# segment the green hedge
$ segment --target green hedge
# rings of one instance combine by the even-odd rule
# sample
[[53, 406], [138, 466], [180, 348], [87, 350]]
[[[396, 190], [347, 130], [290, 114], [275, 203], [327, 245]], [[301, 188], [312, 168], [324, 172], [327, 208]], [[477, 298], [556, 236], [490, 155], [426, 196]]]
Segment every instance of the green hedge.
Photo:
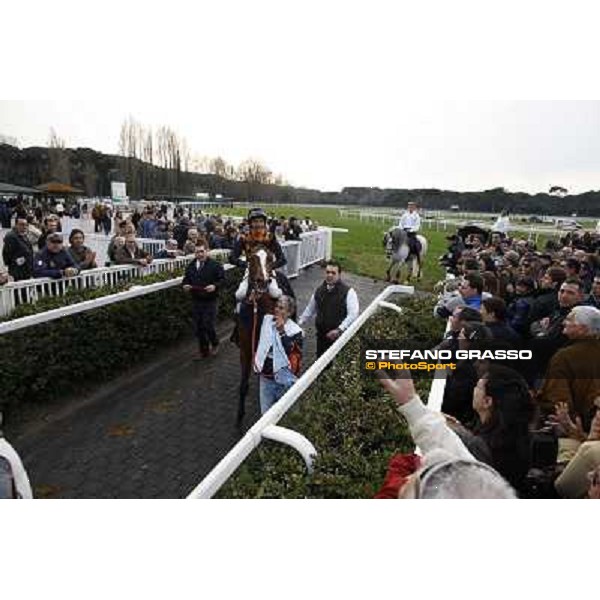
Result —
[[[27, 328], [0, 336], [0, 376], [1, 386], [0, 409], [12, 408], [24, 401], [40, 402], [61, 396], [88, 384], [103, 381], [142, 361], [157, 351], [191, 334], [191, 298], [178, 285], [172, 288]], [[21, 306], [11, 318], [44, 311], [120, 291], [141, 283], [148, 284], [173, 278], [177, 273], [166, 273], [125, 283], [121, 286], [71, 292], [64, 297], [44, 299], [34, 305]], [[233, 269], [226, 272], [226, 280], [220, 295], [219, 318], [230, 317], [233, 310], [233, 296], [241, 277], [241, 270]]]
[[[220, 491], [217, 497], [226, 498], [371, 498], [382, 484], [389, 458], [393, 453], [411, 451], [413, 444], [405, 424], [392, 401], [382, 390], [378, 382], [362, 376], [359, 363], [360, 339], [383, 339], [416, 338], [436, 345], [443, 335], [444, 323], [432, 317], [433, 301], [421, 299], [412, 299], [402, 303], [404, 310], [402, 316], [389, 311], [379, 313], [364, 326], [359, 336], [348, 344], [332, 365], [304, 395], [280, 423], [305, 435], [317, 448], [318, 454], [313, 475], [308, 477], [303, 461], [293, 449], [273, 442], [264, 442], [250, 456]], [[426, 401], [431, 379], [423, 376], [416, 384], [422, 398]]]

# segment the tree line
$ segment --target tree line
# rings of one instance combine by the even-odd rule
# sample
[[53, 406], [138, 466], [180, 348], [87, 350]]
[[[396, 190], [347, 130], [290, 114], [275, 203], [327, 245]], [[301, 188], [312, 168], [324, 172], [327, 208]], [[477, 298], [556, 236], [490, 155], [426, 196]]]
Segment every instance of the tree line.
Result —
[[0, 181], [27, 186], [33, 186], [53, 180], [79, 187], [89, 196], [111, 196], [111, 181], [125, 181], [130, 198], [172, 197], [193, 196], [199, 191], [243, 201], [273, 203], [340, 204], [371, 206], [404, 207], [408, 201], [417, 201], [422, 207], [433, 210], [447, 210], [457, 205], [461, 211], [489, 212], [496, 213], [506, 209], [513, 213], [559, 215], [600, 216], [600, 191], [591, 191], [581, 194], [569, 194], [568, 188], [553, 184], [548, 191], [532, 195], [522, 192], [511, 192], [501, 187], [472, 192], [460, 192], [436, 189], [385, 189], [369, 187], [348, 187], [339, 192], [323, 192], [319, 190], [293, 187], [260, 160], [249, 158], [235, 165], [220, 157], [207, 157], [193, 154], [186, 139], [169, 126], [161, 126], [153, 130], [130, 117], [122, 123], [119, 136], [119, 152], [115, 155], [104, 154], [88, 148], [68, 149], [66, 140], [51, 129], [46, 147], [18, 148], [18, 139], [0, 135]]

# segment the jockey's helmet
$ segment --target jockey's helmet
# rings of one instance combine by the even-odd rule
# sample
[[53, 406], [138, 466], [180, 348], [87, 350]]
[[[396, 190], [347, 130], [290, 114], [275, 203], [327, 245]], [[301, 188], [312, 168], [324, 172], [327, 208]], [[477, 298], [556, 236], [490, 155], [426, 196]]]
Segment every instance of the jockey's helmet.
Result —
[[251, 240], [258, 242], [265, 242], [268, 238], [268, 234], [266, 225], [267, 223], [267, 216], [262, 208], [253, 208], [248, 212], [249, 232], [249, 236]]
[[263, 219], [266, 225], [267, 220], [267, 216], [263, 209], [261, 208], [253, 208], [249, 211], [248, 216], [248, 221], [250, 222], [255, 219]]

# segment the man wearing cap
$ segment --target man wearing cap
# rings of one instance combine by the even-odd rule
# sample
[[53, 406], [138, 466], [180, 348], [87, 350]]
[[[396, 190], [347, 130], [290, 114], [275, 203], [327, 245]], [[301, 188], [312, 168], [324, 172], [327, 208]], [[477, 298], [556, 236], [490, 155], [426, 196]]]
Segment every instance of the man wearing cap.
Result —
[[421, 249], [421, 245], [417, 238], [417, 234], [419, 231], [421, 226], [421, 222], [416, 203], [412, 201], [407, 203], [407, 210], [401, 216], [398, 223], [398, 226], [408, 233], [408, 244], [410, 253], [418, 257]]
[[46, 246], [36, 254], [34, 258], [33, 273], [35, 278], [41, 278], [46, 277], [56, 279], [75, 276], [79, 273], [79, 268], [70, 254], [63, 246], [63, 242], [62, 235], [58, 233], [50, 233], [46, 239]]
[[[275, 261], [273, 265], [273, 269], [277, 269], [286, 265], [287, 261], [280, 245], [275, 236], [268, 231], [267, 226], [267, 214], [260, 208], [254, 208], [249, 211], [248, 216], [249, 229], [248, 233], [243, 235], [237, 240], [231, 253], [230, 262], [238, 267], [245, 268], [248, 257], [261, 247], [272, 252], [275, 257]], [[246, 260], [241, 260], [243, 255]]]

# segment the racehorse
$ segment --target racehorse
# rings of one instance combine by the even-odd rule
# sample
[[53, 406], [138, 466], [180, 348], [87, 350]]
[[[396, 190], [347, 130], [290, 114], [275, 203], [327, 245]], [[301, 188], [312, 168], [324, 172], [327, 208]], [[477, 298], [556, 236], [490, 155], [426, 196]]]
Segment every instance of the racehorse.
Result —
[[421, 235], [417, 235], [421, 248], [418, 256], [409, 252], [408, 237], [407, 231], [400, 227], [392, 227], [384, 236], [383, 242], [386, 249], [386, 256], [390, 261], [386, 274], [386, 281], [392, 281], [392, 273], [396, 273], [394, 283], [398, 284], [402, 273], [402, 268], [404, 264], [408, 265], [407, 281], [410, 281], [411, 276], [420, 280], [422, 275], [422, 269], [428, 246], [427, 240]]
[[277, 293], [281, 296], [281, 289], [274, 283], [276, 278], [272, 268], [275, 258], [269, 250], [259, 249], [249, 257], [245, 285], [241, 284], [236, 295], [236, 299], [241, 302], [239, 314], [239, 340], [241, 375], [237, 421], [237, 426], [241, 426], [245, 413], [245, 402], [249, 387], [249, 382], [253, 366], [253, 360], [258, 344], [263, 319], [266, 314], [273, 314], [277, 298]]

